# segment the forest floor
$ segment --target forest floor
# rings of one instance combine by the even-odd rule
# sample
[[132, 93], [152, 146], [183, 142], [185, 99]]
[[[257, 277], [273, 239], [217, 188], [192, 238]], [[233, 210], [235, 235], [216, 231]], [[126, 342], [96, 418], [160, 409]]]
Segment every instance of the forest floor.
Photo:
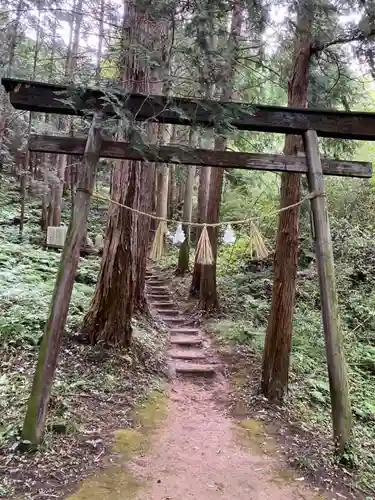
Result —
[[[206, 333], [200, 348], [194, 348], [195, 354], [200, 349], [217, 369], [215, 378], [191, 377], [171, 371], [172, 379], [161, 394], [153, 393], [151, 398], [135, 410], [135, 428], [118, 431], [115, 435], [114, 448], [116, 452], [102, 471], [87, 479], [69, 499], [74, 500], [104, 499], [113, 500], [147, 500], [230, 499], [302, 499], [306, 500], [364, 498], [346, 486], [342, 476], [333, 470], [325, 470], [321, 477], [312, 477], [290, 466], [286, 459], [286, 450], [277, 438], [278, 431], [283, 430], [285, 443], [291, 438], [300, 444], [299, 432], [292, 433], [290, 428], [282, 425], [280, 419], [274, 412], [270, 423], [265, 417], [270, 415], [263, 404], [262, 410], [257, 404], [258, 415], [249, 415], [241, 400], [244, 396], [241, 385], [241, 364], [233, 363], [229, 355], [221, 356], [212, 349], [212, 338]], [[180, 300], [179, 305], [184, 311], [183, 319], [195, 321], [188, 303]], [[167, 303], [176, 307], [176, 303], [170, 298]], [[303, 450], [308, 455], [311, 447]], [[185, 347], [185, 357], [190, 348]]]
[[[259, 334], [244, 321], [245, 312], [254, 316], [254, 323], [263, 329], [268, 310], [266, 300], [258, 299], [259, 294], [224, 276], [220, 283], [223, 308], [218, 318], [203, 319], [195, 301], [186, 300], [191, 277], [174, 278], [174, 266], [162, 272], [182, 313], [205, 329], [221, 369], [215, 382], [174, 379], [164, 384], [167, 333], [162, 324], [134, 321], [134, 347], [128, 352], [78, 345], [68, 334], [64, 342], [54, 385], [44, 446], [30, 457], [18, 452], [20, 433], [34, 368], [60, 255], [41, 248], [38, 225], [39, 207], [37, 203], [28, 203], [24, 238], [20, 239], [13, 221], [19, 210], [18, 192], [11, 186], [0, 189], [0, 313], [0, 498], [23, 500], [39, 500], [60, 498], [85, 499], [163, 500], [197, 498], [242, 498], [235, 488], [247, 493], [245, 498], [299, 498], [374, 499], [371, 493], [366, 496], [353, 489], [360, 470], [371, 478], [370, 459], [351, 469], [334, 464], [332, 456], [329, 416], [325, 385], [295, 386], [288, 403], [282, 408], [269, 406], [257, 393], [260, 364], [259, 350], [254, 349]], [[90, 303], [100, 263], [99, 259], [81, 259], [71, 303], [67, 332], [74, 332]], [[373, 436], [367, 414], [356, 420], [356, 435], [365, 450], [373, 450]], [[105, 207], [96, 207], [91, 216], [91, 237], [96, 234], [106, 212]], [[300, 394], [316, 397], [301, 408], [314, 409], [314, 413], [296, 411], [296, 396]], [[312, 325], [305, 335], [310, 339], [316, 324], [304, 308], [298, 329], [301, 334], [301, 325]], [[313, 361], [315, 353], [308, 351], [299, 364], [293, 362], [293, 380], [300, 365], [306, 380], [306, 361]], [[263, 287], [269, 284], [261, 272], [257, 277], [241, 276], [244, 282]], [[241, 323], [230, 321], [228, 300], [238, 306]], [[367, 392], [373, 394], [372, 385], [368, 388], [357, 378], [354, 387], [369, 400]], [[318, 415], [315, 427], [306, 418], [310, 415]], [[244, 339], [247, 343], [229, 342], [236, 336]]]
[[[150, 500], [214, 500], [218, 499], [259, 500], [263, 499], [274, 500], [345, 498], [344, 496], [324, 495], [315, 487], [307, 486], [305, 478], [287, 469], [278, 455], [274, 440], [265, 433], [260, 421], [250, 420], [237, 423], [227, 415], [226, 399], [228, 388], [223, 380], [212, 383], [177, 379], [169, 384], [167, 398], [161, 396], [158, 404], [161, 409], [157, 419], [150, 428], [150, 420], [138, 427], [138, 433], [149, 433], [157, 429], [151, 440], [151, 446], [146, 449], [138, 449], [137, 439], [126, 434], [125, 445], [119, 448], [120, 454], [115, 465], [111, 464], [101, 472], [83, 483], [79, 491], [68, 498], [71, 500], [140, 500], [146, 498]], [[133, 452], [133, 456], [129, 459], [129, 452]]]

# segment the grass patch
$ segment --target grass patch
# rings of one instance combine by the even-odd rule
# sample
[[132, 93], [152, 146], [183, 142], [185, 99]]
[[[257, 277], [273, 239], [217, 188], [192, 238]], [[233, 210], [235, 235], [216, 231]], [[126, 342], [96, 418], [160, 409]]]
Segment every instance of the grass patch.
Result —
[[128, 428], [115, 431], [113, 450], [120, 456], [119, 465], [107, 468], [102, 472], [91, 477], [84, 481], [77, 493], [68, 498], [71, 500], [89, 500], [93, 499], [128, 500], [132, 500], [143, 485], [126, 469], [126, 463], [121, 462], [121, 459], [129, 460], [131, 457], [143, 454], [151, 447], [151, 439], [154, 433], [162, 424], [167, 412], [167, 397], [165, 393], [155, 389], [141, 402], [134, 408], [134, 423], [138, 428]]
[[69, 500], [133, 500], [137, 494], [142, 485], [139, 481], [136, 480], [132, 474], [125, 470], [123, 466], [115, 466], [117, 467], [112, 467], [91, 478], [83, 483], [78, 492], [69, 497]]
[[135, 428], [121, 429], [115, 432], [114, 443], [113, 450], [128, 458], [134, 455], [143, 454], [147, 451], [151, 443], [151, 438], [154, 433], [162, 423], [167, 413], [167, 397], [165, 393], [158, 390], [154, 390], [148, 395], [146, 399], [135, 408], [134, 413], [134, 422]]
[[237, 421], [236, 438], [237, 443], [242, 447], [258, 454], [264, 454], [268, 456], [274, 456], [277, 452], [277, 444], [274, 438], [273, 438], [268, 434], [267, 427], [262, 421], [253, 419], [246, 419]]

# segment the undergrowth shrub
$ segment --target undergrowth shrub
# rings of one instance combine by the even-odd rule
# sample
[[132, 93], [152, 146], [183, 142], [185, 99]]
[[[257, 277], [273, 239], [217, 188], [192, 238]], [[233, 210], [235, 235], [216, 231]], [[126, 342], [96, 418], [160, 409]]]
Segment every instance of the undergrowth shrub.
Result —
[[[40, 340], [45, 325], [60, 258], [60, 254], [46, 251], [28, 244], [19, 245], [2, 241], [1, 246], [0, 269], [0, 341], [12, 344], [26, 341], [35, 345]], [[93, 292], [93, 287], [82, 283], [75, 283], [69, 313], [68, 328], [79, 323], [84, 313], [88, 309]], [[81, 259], [79, 267], [80, 276], [90, 277], [90, 280], [95, 282], [99, 267], [99, 261]]]
[[[349, 383], [354, 417], [353, 444], [350, 454], [350, 463], [361, 468], [359, 481], [362, 486], [375, 489], [375, 480], [373, 473], [375, 462], [375, 454], [370, 444], [375, 442], [375, 239], [373, 219], [368, 216], [370, 199], [375, 201], [374, 189], [366, 187], [362, 194], [363, 182], [353, 183], [354, 192], [348, 198], [349, 210], [343, 198], [348, 188], [330, 181], [328, 187], [331, 215], [331, 228], [335, 259], [336, 277], [345, 352], [348, 364]], [[318, 279], [311, 237], [306, 233], [302, 232], [300, 268], [297, 279], [296, 305], [293, 323], [293, 340], [289, 397], [286, 403], [306, 421], [318, 428], [330, 438], [330, 397], [320, 305]], [[272, 288], [272, 270], [270, 262], [256, 264], [248, 250], [247, 239], [241, 236], [234, 247], [221, 247], [217, 263], [219, 296], [223, 317], [216, 325], [217, 335], [221, 341], [250, 346], [258, 352], [260, 361], [269, 313]], [[310, 225], [305, 221], [301, 230], [306, 232]], [[366, 211], [363, 225], [360, 217]]]

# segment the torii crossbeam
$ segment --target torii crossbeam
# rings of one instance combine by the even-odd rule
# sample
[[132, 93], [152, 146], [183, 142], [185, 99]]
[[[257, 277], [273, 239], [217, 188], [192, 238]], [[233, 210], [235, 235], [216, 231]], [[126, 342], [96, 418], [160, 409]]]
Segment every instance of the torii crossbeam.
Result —
[[[308, 130], [315, 130], [319, 136], [345, 139], [366, 140], [375, 140], [375, 113], [359, 112], [349, 112], [330, 110], [301, 109], [234, 102], [225, 102], [205, 99], [183, 98], [176, 97], [168, 98], [158, 95], [130, 94], [92, 89], [7, 78], [3, 78], [1, 82], [9, 94], [11, 103], [15, 108], [36, 112], [54, 113], [68, 115], [81, 115], [98, 111], [103, 111], [110, 116], [116, 115], [116, 108], [121, 107], [135, 120], [140, 121], [148, 120], [159, 122], [182, 125], [224, 126], [228, 125], [243, 130], [289, 134], [302, 134]], [[110, 101], [111, 94], [115, 97], [116, 107]]]

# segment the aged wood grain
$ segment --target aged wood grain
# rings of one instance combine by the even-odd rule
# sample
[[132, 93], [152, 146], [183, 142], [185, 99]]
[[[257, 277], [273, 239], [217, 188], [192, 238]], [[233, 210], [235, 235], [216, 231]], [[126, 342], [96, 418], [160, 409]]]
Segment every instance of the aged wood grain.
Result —
[[[116, 101], [123, 102], [124, 108], [131, 113], [135, 120], [141, 121], [149, 119], [159, 122], [185, 125], [198, 124], [217, 126], [229, 124], [240, 129], [291, 134], [302, 134], [307, 130], [313, 129], [321, 136], [337, 138], [365, 140], [375, 140], [375, 114], [363, 112], [347, 112], [331, 110], [296, 109], [283, 107], [233, 102], [222, 102], [204, 99], [200, 99], [157, 96], [137, 94], [116, 94]], [[108, 101], [108, 96], [99, 90], [65, 86], [15, 79], [3, 78], [2, 83], [9, 95], [12, 105], [17, 109], [39, 112], [79, 115], [101, 109], [108, 115], [116, 115], [114, 107]]]
[[[104, 140], [100, 151], [101, 157], [135, 160], [144, 160], [163, 163], [231, 168], [279, 172], [291, 172], [308, 173], [305, 157], [290, 157], [279, 155], [268, 155], [187, 148], [176, 146], [166, 146], [156, 147], [146, 146], [136, 149], [128, 143]], [[37, 152], [58, 153], [72, 155], [83, 155], [86, 139], [59, 136], [37, 135], [31, 135], [28, 144], [30, 151]], [[339, 161], [326, 159], [322, 161], [323, 171], [325, 175], [371, 178], [372, 174], [372, 167], [370, 163], [362, 162]]]

